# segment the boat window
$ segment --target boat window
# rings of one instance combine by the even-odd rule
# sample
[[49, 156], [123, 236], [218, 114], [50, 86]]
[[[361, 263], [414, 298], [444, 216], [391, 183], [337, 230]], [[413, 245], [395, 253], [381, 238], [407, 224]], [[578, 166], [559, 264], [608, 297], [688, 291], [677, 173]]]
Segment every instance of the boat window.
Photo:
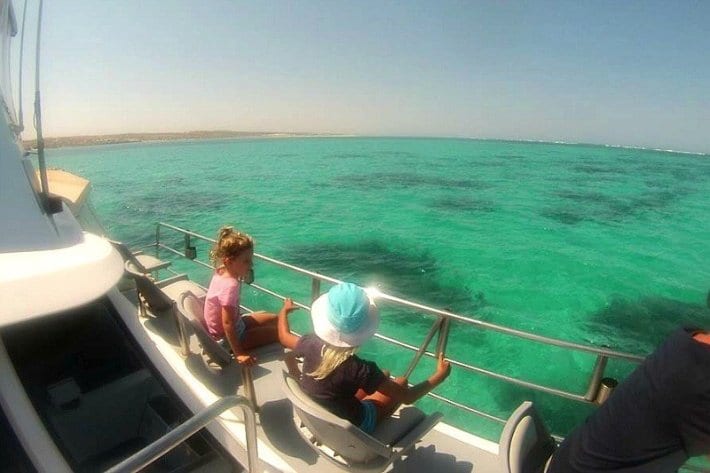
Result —
[[[103, 471], [146, 446], [186, 419], [186, 410], [154, 374], [145, 358], [129, 337], [109, 301], [105, 299], [63, 313], [4, 328], [1, 335], [12, 363], [36, 411], [72, 470], [80, 472]], [[229, 460], [213, 447], [206, 434], [198, 433], [153, 463], [157, 471], [172, 471], [180, 466], [200, 464], [208, 461], [230, 470], [234, 469]]]

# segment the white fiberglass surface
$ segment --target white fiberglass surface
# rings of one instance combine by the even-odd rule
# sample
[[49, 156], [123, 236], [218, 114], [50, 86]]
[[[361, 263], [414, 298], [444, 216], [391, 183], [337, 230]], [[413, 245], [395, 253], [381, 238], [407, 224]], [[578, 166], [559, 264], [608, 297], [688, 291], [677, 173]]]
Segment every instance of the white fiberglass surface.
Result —
[[121, 258], [108, 241], [86, 232], [83, 239], [80, 243], [60, 249], [26, 252], [0, 253], [0, 325], [5, 325], [75, 307], [98, 298], [110, 290], [117, 282], [123, 273], [123, 263]]

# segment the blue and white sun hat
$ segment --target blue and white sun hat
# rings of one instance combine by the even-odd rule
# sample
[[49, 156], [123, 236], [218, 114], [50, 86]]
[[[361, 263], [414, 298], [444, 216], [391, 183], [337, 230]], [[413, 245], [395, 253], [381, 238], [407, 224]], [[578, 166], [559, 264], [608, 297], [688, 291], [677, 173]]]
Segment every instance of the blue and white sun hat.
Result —
[[320, 339], [329, 344], [338, 347], [355, 347], [359, 346], [369, 339], [376, 332], [379, 322], [379, 314], [375, 303], [362, 288], [352, 283], [342, 283], [334, 286], [327, 292], [313, 302], [311, 310], [311, 315], [315, 333]]

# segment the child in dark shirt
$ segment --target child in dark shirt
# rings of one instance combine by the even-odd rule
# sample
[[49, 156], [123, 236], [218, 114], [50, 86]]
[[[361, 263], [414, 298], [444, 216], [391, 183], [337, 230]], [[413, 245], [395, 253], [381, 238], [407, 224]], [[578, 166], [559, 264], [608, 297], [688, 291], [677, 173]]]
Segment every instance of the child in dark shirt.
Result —
[[[450, 364], [440, 355], [435, 373], [422, 383], [409, 387], [405, 378], [392, 379], [373, 362], [364, 360], [355, 355], [356, 349], [374, 334], [379, 323], [379, 314], [376, 306], [363, 289], [351, 283], [341, 283], [331, 288], [329, 292], [320, 296], [312, 305], [311, 313], [315, 333], [300, 337], [291, 333], [287, 317], [295, 307], [290, 299], [286, 299], [278, 318], [279, 340], [284, 346], [293, 350], [287, 362], [292, 373], [299, 376], [301, 388], [315, 400], [335, 414], [349, 420], [367, 433], [373, 432], [377, 423], [391, 415], [402, 403], [411, 404], [443, 382], [450, 374]], [[303, 371], [299, 373], [294, 361], [294, 356], [303, 357]]]

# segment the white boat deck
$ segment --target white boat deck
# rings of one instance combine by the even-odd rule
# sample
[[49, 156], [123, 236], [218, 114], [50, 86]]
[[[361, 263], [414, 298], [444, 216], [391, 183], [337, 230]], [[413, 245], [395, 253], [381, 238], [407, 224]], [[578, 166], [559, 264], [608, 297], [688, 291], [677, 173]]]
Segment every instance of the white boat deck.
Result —
[[[279, 351], [262, 356], [259, 365], [253, 368], [254, 383], [259, 411], [257, 415], [258, 451], [261, 463], [260, 471], [319, 472], [340, 472], [345, 471], [320, 456], [300, 437], [294, 424], [291, 405], [281, 391], [280, 376], [284, 366]], [[175, 378], [166, 377], [166, 381], [185, 399], [192, 399], [189, 406], [194, 412], [205, 407], [224, 395], [243, 394], [239, 367], [235, 362], [223, 370], [207, 368], [195, 337], [191, 337], [191, 354], [186, 358], [181, 357], [174, 322], [167, 317], [141, 319], [136, 315], [124, 321], [162, 374], [173, 373]], [[474, 472], [495, 473], [504, 471], [498, 462], [497, 444], [447, 425], [444, 420], [425, 436], [408, 455], [393, 463], [386, 471], [415, 472]], [[246, 465], [244, 422], [238, 408], [221, 416], [208, 427], [211, 433], [229, 447], [229, 452]], [[133, 315], [138, 313], [137, 307], [116, 291], [110, 298], [118, 305], [133, 305]]]

